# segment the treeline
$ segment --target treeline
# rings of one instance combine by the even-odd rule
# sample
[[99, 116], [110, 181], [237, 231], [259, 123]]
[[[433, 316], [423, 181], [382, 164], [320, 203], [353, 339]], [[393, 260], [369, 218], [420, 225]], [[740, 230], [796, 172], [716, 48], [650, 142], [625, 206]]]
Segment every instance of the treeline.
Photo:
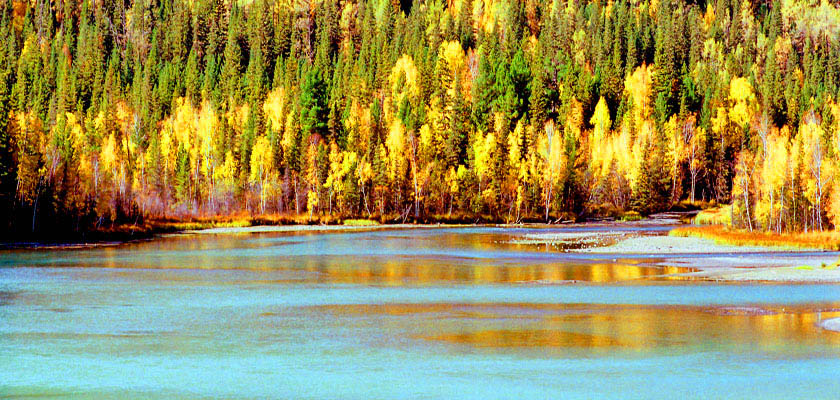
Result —
[[549, 220], [627, 210], [649, 213], [665, 209], [682, 200], [732, 203], [732, 221], [741, 227], [780, 231], [826, 229], [840, 225], [840, 16], [836, 2], [826, 0], [720, 1], [427, 0], [133, 1], [2, 1], [0, 25], [0, 211], [10, 232], [78, 231], [153, 217], [209, 216], [236, 213], [267, 214], [430, 217], [452, 215], [485, 215], [509, 221]]

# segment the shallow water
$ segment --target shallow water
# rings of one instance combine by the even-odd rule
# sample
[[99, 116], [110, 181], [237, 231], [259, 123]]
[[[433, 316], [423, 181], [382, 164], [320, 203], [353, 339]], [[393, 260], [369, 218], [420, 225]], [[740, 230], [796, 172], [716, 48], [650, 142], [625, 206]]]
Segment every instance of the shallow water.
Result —
[[[574, 242], [557, 247], [516, 242], [534, 229], [458, 228], [332, 233], [173, 236], [119, 246], [60, 250], [11, 250], [0, 252], [0, 397], [305, 398], [835, 398], [840, 391], [840, 334], [819, 329], [820, 320], [840, 316], [840, 285], [725, 284], [676, 280], [673, 275], [689, 271], [649, 257], [564, 253]], [[665, 228], [628, 229], [625, 234], [661, 234]], [[557, 232], [582, 232], [578, 227]]]

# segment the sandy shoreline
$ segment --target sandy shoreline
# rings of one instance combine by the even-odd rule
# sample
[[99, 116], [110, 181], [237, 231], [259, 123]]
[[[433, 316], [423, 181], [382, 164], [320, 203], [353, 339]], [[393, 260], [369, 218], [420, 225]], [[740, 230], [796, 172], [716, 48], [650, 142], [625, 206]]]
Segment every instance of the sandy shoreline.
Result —
[[775, 247], [747, 246], [722, 245], [708, 239], [689, 237], [655, 236], [632, 236], [607, 247], [592, 247], [575, 250], [582, 253], [621, 254], [645, 254], [660, 255], [725, 253], [729, 254], [742, 253], [754, 253], [759, 252], [763, 253], [774, 252], [783, 253], [820, 251], [816, 249], [810, 249]]
[[[840, 283], [840, 269], [823, 269], [822, 265], [831, 265], [838, 261], [840, 253], [813, 249], [774, 247], [724, 245], [709, 239], [691, 237], [675, 237], [664, 235], [640, 235], [618, 230], [529, 233], [512, 240], [513, 243], [528, 244], [552, 244], [576, 242], [583, 244], [585, 248], [573, 249], [568, 251], [583, 254], [611, 254], [619, 258], [623, 255], [650, 259], [653, 265], [694, 268], [700, 271], [681, 275], [688, 277], [721, 281], [745, 282], [751, 281], [806, 283]], [[416, 224], [392, 224], [387, 225], [352, 226], [334, 225], [291, 225], [213, 228], [185, 231], [179, 234], [242, 234], [296, 232], [355, 232], [376, 230], [442, 228], [462, 227], [476, 225]]]
[[824, 329], [836, 332], [840, 332], [840, 318], [831, 318], [833, 319], [829, 319], [822, 321], [821, 326]]
[[840, 268], [822, 268], [837, 263], [840, 253], [815, 249], [725, 245], [716, 243], [712, 240], [692, 237], [650, 236], [632, 236], [609, 246], [599, 247], [591, 247], [573, 250], [578, 253], [647, 256], [656, 260], [656, 265], [696, 268], [699, 272], [688, 273], [681, 276], [721, 281], [747, 282], [840, 283]]
[[429, 228], [454, 227], [459, 227], [463, 225], [428, 224], [385, 224], [381, 225], [362, 225], [358, 226], [342, 225], [266, 225], [242, 227], [227, 227], [187, 230], [179, 232], [183, 234], [239, 234], [297, 232], [318, 232], [341, 231], [362, 231], [386, 229], [406, 229]]
[[[749, 282], [802, 283], [840, 283], [840, 270], [836, 269], [824, 269], [820, 267], [811, 267], [807, 268], [799, 267], [758, 267], [756, 268], [744, 268], [716, 270], [709, 269], [694, 274], [695, 276], [718, 281]], [[840, 329], [840, 323], [837, 328]]]
[[[632, 223], [597, 223], [591, 224], [548, 225], [489, 225], [498, 228], [536, 228], [536, 232], [514, 235], [510, 242], [515, 244], [550, 245], [564, 245], [567, 252], [598, 257], [608, 255], [617, 259], [629, 258], [653, 266], [662, 266], [692, 268], [698, 271], [678, 275], [693, 278], [720, 281], [747, 282], [840, 283], [840, 268], [830, 268], [840, 262], [840, 252], [815, 249], [751, 246], [739, 246], [719, 244], [709, 239], [693, 237], [676, 237], [664, 235], [673, 225], [665, 224], [662, 230], [632, 230], [639, 225]], [[176, 233], [162, 234], [157, 236], [250, 234], [271, 233], [296, 233], [359, 232], [379, 230], [420, 229], [475, 227], [479, 225], [425, 224], [385, 224], [381, 225], [349, 226], [345, 225], [276, 225], [237, 227], [223, 227], [180, 231]], [[53, 245], [30, 245], [21, 247], [44, 248], [69, 248], [117, 245], [122, 242], [102, 242]], [[540, 233], [542, 227], [555, 229]]]

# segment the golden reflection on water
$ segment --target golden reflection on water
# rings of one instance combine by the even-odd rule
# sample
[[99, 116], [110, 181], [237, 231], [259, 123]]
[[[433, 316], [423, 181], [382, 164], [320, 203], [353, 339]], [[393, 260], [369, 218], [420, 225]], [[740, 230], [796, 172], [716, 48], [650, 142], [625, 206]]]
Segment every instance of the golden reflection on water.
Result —
[[303, 266], [304, 270], [314, 273], [318, 282], [331, 283], [375, 284], [397, 285], [408, 283], [431, 283], [454, 282], [484, 284], [491, 283], [546, 283], [593, 282], [601, 283], [653, 278], [668, 279], [668, 275], [695, 271], [693, 269], [676, 267], [653, 267], [616, 264], [524, 264], [494, 265], [482, 263], [460, 263], [449, 260], [426, 260], [422, 262], [403, 260], [388, 260], [380, 262], [368, 262], [360, 261], [353, 265], [338, 263], [323, 263]]
[[88, 267], [149, 271], [144, 277], [151, 279], [179, 281], [193, 279], [186, 275], [155, 271], [200, 270], [269, 272], [261, 277], [253, 275], [247, 278], [252, 281], [280, 283], [322, 283], [390, 285], [456, 283], [535, 283], [544, 284], [582, 282], [602, 283], [639, 280], [666, 280], [687, 279], [676, 275], [696, 271], [692, 268], [651, 266], [635, 264], [640, 260], [586, 261], [571, 259], [546, 259], [543, 255], [557, 251], [535, 251], [539, 246], [511, 243], [511, 235], [440, 233], [424, 235], [411, 231], [394, 231], [371, 236], [359, 233], [351, 235], [333, 234], [319, 236], [313, 233], [230, 236], [172, 236], [153, 240], [65, 253], [73, 256], [66, 262], [49, 264], [53, 266]]
[[552, 330], [538, 330], [488, 330], [465, 333], [447, 334], [426, 338], [432, 340], [472, 345], [476, 347], [493, 347], [497, 348], [512, 347], [548, 347], [571, 348], [601, 348], [634, 347], [634, 342], [624, 341], [608, 336]]
[[176, 271], [194, 269], [251, 271], [253, 280], [268, 283], [302, 282], [398, 286], [408, 284], [468, 283], [477, 284], [510, 283], [531, 284], [551, 284], [581, 282], [605, 283], [638, 280], [680, 280], [686, 278], [680, 274], [697, 271], [691, 268], [664, 266], [644, 266], [620, 263], [583, 263], [531, 261], [505, 262], [494, 263], [490, 261], [452, 258], [366, 257], [346, 257], [294, 258], [270, 260], [260, 259], [229, 262], [217, 258], [210, 260], [198, 256], [179, 260], [177, 265], [170, 265], [168, 260], [153, 262], [147, 260], [127, 266], [122, 262], [104, 260], [100, 267], [116, 269], [129, 268], [114, 274], [137, 277], [137, 270], [146, 270], [145, 278], [154, 280], [179, 281], [192, 279], [188, 276], [180, 276]]
[[313, 311], [330, 313], [335, 317], [366, 316], [380, 320], [384, 331], [424, 341], [446, 343], [478, 348], [615, 349], [645, 349], [659, 347], [705, 346], [711, 344], [772, 351], [782, 350], [791, 345], [820, 344], [831, 346], [840, 346], [840, 333], [831, 332], [818, 327], [821, 320], [840, 317], [840, 304], [787, 307], [730, 307], [594, 305], [514, 304], [493, 303], [489, 304], [416, 304], [340, 305], [313, 307]]

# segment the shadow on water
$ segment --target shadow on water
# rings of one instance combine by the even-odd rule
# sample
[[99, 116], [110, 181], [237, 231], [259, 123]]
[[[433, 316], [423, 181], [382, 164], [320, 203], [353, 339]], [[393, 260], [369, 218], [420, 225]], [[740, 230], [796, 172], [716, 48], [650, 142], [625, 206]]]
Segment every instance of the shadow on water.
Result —
[[18, 292], [8, 291], [4, 291], [0, 290], [0, 306], [6, 306], [12, 304], [13, 300], [17, 298], [19, 293]]

